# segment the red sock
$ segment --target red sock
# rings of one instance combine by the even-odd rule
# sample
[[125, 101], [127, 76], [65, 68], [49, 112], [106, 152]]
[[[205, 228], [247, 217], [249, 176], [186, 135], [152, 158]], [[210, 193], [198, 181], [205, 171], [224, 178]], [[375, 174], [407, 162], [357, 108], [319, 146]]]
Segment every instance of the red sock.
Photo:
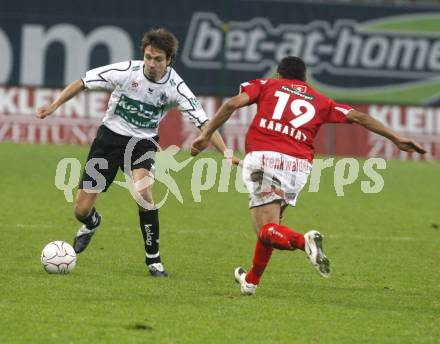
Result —
[[261, 277], [271, 257], [273, 251], [272, 247], [263, 244], [260, 239], [257, 239], [253, 260], [253, 264], [252, 267], [246, 276], [246, 281], [253, 284], [258, 285]]
[[296, 232], [289, 228], [289, 227], [277, 224], [268, 224], [263, 226], [260, 230], [259, 235], [260, 240], [266, 245], [282, 250], [292, 250], [299, 249], [304, 250], [304, 238], [303, 234]]

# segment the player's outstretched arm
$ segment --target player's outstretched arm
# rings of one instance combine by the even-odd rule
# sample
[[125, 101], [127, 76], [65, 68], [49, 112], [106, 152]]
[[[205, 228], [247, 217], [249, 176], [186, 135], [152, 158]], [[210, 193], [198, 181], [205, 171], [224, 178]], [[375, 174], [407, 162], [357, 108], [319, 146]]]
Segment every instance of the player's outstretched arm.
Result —
[[50, 115], [54, 112], [63, 104], [72, 98], [84, 89], [84, 85], [82, 80], [76, 80], [68, 85], [60, 94], [49, 106], [45, 106], [38, 108], [36, 113], [36, 117], [42, 119]]
[[[223, 139], [217, 129], [212, 135], [210, 141], [211, 143], [219, 152], [224, 153], [227, 148], [225, 144]], [[200, 129], [203, 133], [204, 128], [208, 125], [209, 121], [207, 121]]]
[[421, 154], [425, 154], [426, 150], [417, 142], [408, 138], [400, 136], [390, 128], [386, 126], [382, 123], [371, 116], [365, 113], [355, 110], [351, 110], [347, 115], [347, 120], [350, 122], [359, 124], [371, 131], [376, 133], [389, 139], [401, 150], [409, 152], [417, 152]]
[[216, 113], [211, 121], [210, 121], [202, 128], [202, 132], [193, 142], [191, 148], [191, 155], [195, 156], [205, 149], [208, 145], [211, 138], [218, 128], [223, 124], [229, 119], [233, 112], [239, 108], [246, 106], [249, 102], [249, 97], [247, 93], [241, 93], [236, 96], [231, 98], [223, 104]]

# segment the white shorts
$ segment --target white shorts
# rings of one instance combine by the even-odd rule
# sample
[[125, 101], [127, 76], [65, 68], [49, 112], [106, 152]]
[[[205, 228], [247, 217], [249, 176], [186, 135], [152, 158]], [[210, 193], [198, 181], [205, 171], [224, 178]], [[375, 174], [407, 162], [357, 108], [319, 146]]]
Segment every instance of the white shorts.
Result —
[[247, 154], [243, 163], [243, 180], [249, 192], [249, 208], [255, 207], [281, 200], [282, 205], [288, 205], [295, 206], [299, 194], [305, 185], [311, 170], [311, 165], [307, 160], [295, 158], [281, 153], [270, 151], [255, 151]]

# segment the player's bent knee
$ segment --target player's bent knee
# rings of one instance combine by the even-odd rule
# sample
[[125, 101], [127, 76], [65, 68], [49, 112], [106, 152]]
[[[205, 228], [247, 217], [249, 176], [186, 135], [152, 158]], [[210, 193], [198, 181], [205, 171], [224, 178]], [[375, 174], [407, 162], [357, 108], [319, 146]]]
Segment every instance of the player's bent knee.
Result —
[[86, 218], [89, 214], [91, 210], [91, 208], [90, 207], [85, 205], [78, 202], [75, 202], [74, 207], [74, 214], [77, 219], [81, 219]]
[[153, 195], [151, 191], [149, 190], [144, 190], [140, 192], [138, 192], [139, 197], [144, 201], [150, 203], [154, 203], [153, 199]]
[[152, 191], [147, 189], [144, 189], [144, 190], [136, 192], [135, 196], [135, 200], [138, 205], [139, 209], [144, 211], [151, 210], [155, 208]]
[[274, 223], [269, 223], [264, 225], [260, 228], [260, 229], [258, 233], [258, 237], [261, 242], [266, 245], [271, 246], [271, 241], [270, 239], [272, 231], [278, 224]]

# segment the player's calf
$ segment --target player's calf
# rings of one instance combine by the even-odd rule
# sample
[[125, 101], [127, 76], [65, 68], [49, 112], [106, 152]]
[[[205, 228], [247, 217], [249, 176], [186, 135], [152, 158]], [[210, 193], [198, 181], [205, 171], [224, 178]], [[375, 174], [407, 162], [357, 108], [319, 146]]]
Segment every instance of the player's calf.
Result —
[[298, 233], [289, 228], [289, 227], [273, 223], [269, 224], [262, 226], [258, 234], [260, 240], [266, 245], [281, 250], [292, 250], [299, 249], [304, 250], [304, 236], [300, 233]]

